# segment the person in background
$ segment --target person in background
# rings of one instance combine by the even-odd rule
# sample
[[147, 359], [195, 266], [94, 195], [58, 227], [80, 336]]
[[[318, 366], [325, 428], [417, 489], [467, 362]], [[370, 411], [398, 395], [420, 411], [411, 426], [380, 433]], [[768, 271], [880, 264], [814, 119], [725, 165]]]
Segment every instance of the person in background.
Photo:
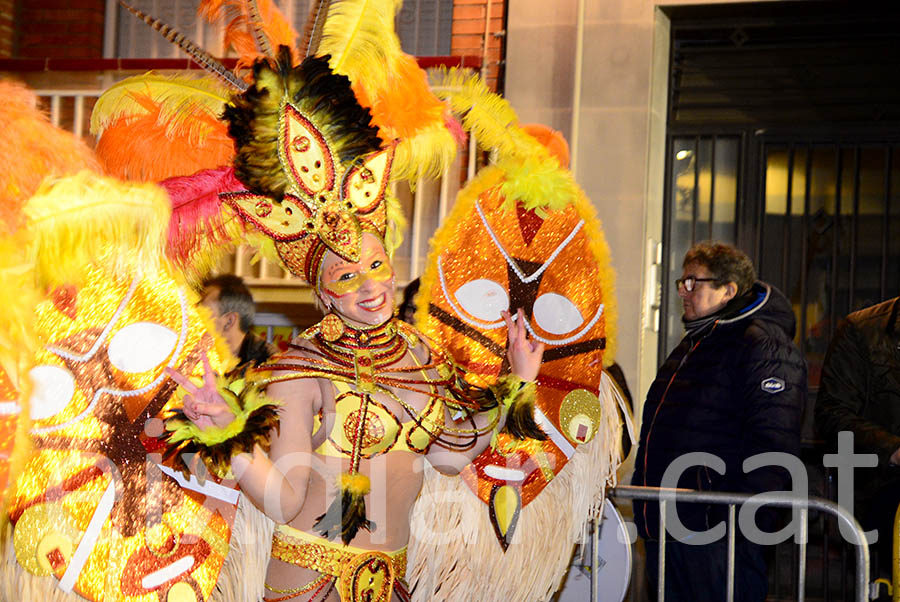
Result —
[[251, 330], [256, 314], [255, 304], [251, 293], [241, 277], [231, 274], [224, 274], [205, 279], [202, 285], [201, 304], [211, 311], [217, 331], [226, 342], [230, 350], [238, 359], [238, 364], [234, 371], [243, 372], [249, 367], [259, 365], [267, 361], [272, 354], [272, 349], [264, 340], [254, 335]]
[[[675, 283], [683, 304], [686, 335], [661, 366], [646, 398], [633, 485], [661, 487], [664, 473], [673, 461], [691, 452], [706, 452], [724, 460], [725, 470], [722, 474], [704, 465], [689, 466], [681, 473], [676, 487], [696, 490], [753, 493], [784, 490], [790, 483], [789, 473], [781, 466], [764, 466], [745, 474], [743, 461], [762, 452], [800, 453], [801, 417], [807, 394], [807, 370], [805, 360], [793, 341], [795, 320], [789, 301], [771, 285], [758, 281], [751, 260], [740, 250], [719, 242], [694, 244], [684, 257], [682, 276]], [[703, 546], [687, 540], [675, 540], [669, 532], [666, 545], [665, 601], [720, 601], [726, 598], [727, 551], [725, 538]], [[762, 602], [767, 595], [767, 571], [762, 547], [740, 536], [736, 543], [736, 567], [734, 600]], [[648, 578], [654, 592], [658, 585], [659, 504], [635, 500], [633, 509], [638, 529], [646, 543]], [[698, 533], [713, 528], [725, 518], [724, 506], [677, 503], [678, 518], [687, 529]], [[772, 532], [775, 515], [764, 510], [756, 514], [759, 529]]]
[[825, 358], [815, 410], [815, 426], [820, 437], [830, 444], [836, 442], [839, 432], [848, 431], [854, 434], [854, 454], [877, 454], [878, 462], [874, 467], [857, 468], [854, 476], [856, 508], [850, 508], [860, 519], [865, 530], [877, 529], [878, 566], [890, 574], [894, 516], [900, 499], [900, 328], [898, 324], [900, 297], [896, 297], [850, 314], [834, 335]]
[[403, 297], [398, 309], [397, 317], [406, 323], [414, 325], [415, 321], [414, 317], [416, 309], [415, 304], [415, 297], [419, 290], [420, 284], [420, 279], [416, 278], [408, 283], [403, 292]]

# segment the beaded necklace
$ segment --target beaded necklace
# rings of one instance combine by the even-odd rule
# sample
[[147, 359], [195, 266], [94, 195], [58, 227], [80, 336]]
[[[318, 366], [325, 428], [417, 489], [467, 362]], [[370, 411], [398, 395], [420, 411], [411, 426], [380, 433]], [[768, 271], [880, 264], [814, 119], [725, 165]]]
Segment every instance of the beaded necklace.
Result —
[[[332, 314], [300, 335], [312, 346], [290, 346], [302, 354], [287, 361], [268, 363], [263, 369], [281, 374], [262, 379], [267, 383], [306, 378], [322, 378], [354, 385], [361, 400], [351, 438], [352, 448], [348, 470], [340, 475], [340, 492], [324, 514], [317, 519], [314, 527], [329, 540], [339, 532], [345, 543], [352, 539], [358, 528], [372, 530], [376, 527], [366, 516], [364, 496], [370, 491], [369, 479], [359, 472], [365, 434], [366, 418], [374, 393], [383, 394], [397, 402], [417, 425], [428, 433], [432, 443], [450, 449], [465, 450], [475, 445], [479, 435], [494, 430], [500, 419], [499, 407], [494, 403], [496, 411], [490, 423], [480, 428], [472, 421], [472, 428], [457, 428], [444, 423], [436, 429], [411, 405], [400, 397], [393, 389], [414, 391], [469, 414], [482, 410], [484, 401], [470, 394], [475, 390], [465, 386], [449, 356], [425, 339], [411, 326], [394, 318], [383, 324], [368, 328], [358, 328], [343, 322], [336, 324], [336, 314]], [[408, 366], [397, 365], [411, 348], [424, 343], [430, 354], [425, 363]], [[442, 437], [443, 432], [454, 435], [450, 438]]]

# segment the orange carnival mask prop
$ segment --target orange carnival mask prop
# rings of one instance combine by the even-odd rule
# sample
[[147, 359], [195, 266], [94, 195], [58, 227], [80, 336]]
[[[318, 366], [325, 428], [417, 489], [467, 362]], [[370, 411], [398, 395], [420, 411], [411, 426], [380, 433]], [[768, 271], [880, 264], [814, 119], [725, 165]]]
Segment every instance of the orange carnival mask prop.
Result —
[[464, 368], [489, 383], [508, 370], [505, 345], [507, 333], [500, 311], [523, 309], [529, 335], [547, 346], [537, 381], [536, 420], [549, 437], [546, 441], [516, 441], [502, 434], [496, 446], [485, 451], [462, 472], [463, 479], [488, 507], [497, 537], [505, 548], [511, 540], [520, 511], [558, 475], [579, 446], [592, 442], [603, 418], [598, 397], [605, 355], [610, 352], [615, 311], [608, 251], [592, 207], [572, 181], [556, 192], [568, 197], [563, 203], [533, 204], [531, 208], [504, 195], [505, 188], [518, 172], [502, 165], [487, 168], [461, 192], [454, 209], [437, 233], [418, 302], [417, 322], [425, 333], [441, 342]]

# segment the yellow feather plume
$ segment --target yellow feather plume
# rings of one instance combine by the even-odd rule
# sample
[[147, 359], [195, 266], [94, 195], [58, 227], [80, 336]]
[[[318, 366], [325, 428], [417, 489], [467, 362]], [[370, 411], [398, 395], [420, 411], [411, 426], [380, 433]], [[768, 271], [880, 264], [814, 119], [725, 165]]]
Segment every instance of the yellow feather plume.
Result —
[[445, 124], [446, 107], [431, 91], [425, 74], [414, 58], [404, 53], [394, 30], [394, 19], [402, 3], [398, 0], [341, 0], [331, 4], [318, 49], [318, 55], [331, 54], [330, 66], [337, 73], [348, 76], [361, 105], [370, 109], [373, 123], [379, 128], [381, 137], [387, 141], [400, 140], [394, 162], [393, 178], [413, 180], [421, 176], [434, 177], [441, 173], [452, 161], [457, 150], [456, 140]]
[[318, 56], [331, 55], [330, 64], [333, 71], [348, 76], [352, 82], [366, 81], [367, 88], [381, 88], [386, 84], [389, 74], [393, 69], [393, 62], [402, 52], [399, 40], [394, 33], [394, 18], [403, 0], [339, 0], [331, 4], [318, 51]]
[[579, 188], [570, 171], [561, 168], [557, 160], [552, 157], [535, 153], [529, 156], [514, 159], [506, 158], [498, 163], [498, 167], [505, 173], [505, 179], [499, 190], [505, 198], [504, 209], [512, 209], [516, 201], [521, 202], [526, 210], [535, 209], [541, 217], [544, 209], [561, 210], [579, 194]]
[[520, 127], [516, 113], [505, 99], [490, 91], [478, 75], [455, 69], [436, 71], [432, 77], [432, 84], [437, 95], [447, 101], [454, 111], [461, 114], [464, 128], [474, 133], [479, 146], [496, 153], [496, 165], [504, 173], [504, 180], [499, 189], [506, 200], [504, 207], [511, 210], [516, 202], [521, 202], [525, 209], [536, 209], [539, 213], [546, 209], [561, 209], [571, 202], [580, 192], [571, 172], [562, 167], [546, 147]]
[[217, 118], [222, 112], [231, 92], [223, 85], [209, 77], [167, 76], [150, 72], [143, 75], [131, 77], [111, 86], [98, 99], [91, 116], [91, 133], [101, 137], [106, 127], [120, 119], [145, 115], [148, 111], [146, 106], [137, 99], [148, 96], [161, 107], [157, 123], [168, 132], [180, 127], [188, 127], [190, 139], [194, 142], [202, 141], [208, 130], [207, 122], [196, 118], [202, 115]]
[[31, 358], [39, 346], [36, 335], [33, 329], [34, 309], [41, 298], [34, 286], [34, 277], [33, 264], [29, 261], [26, 250], [28, 245], [28, 233], [26, 229], [20, 229], [16, 233], [0, 237], [0, 281], [4, 282], [0, 290], [0, 306], [4, 309], [0, 314], [0, 366], [16, 383], [19, 363], [23, 357]]
[[437, 123], [422, 129], [415, 135], [409, 138], [403, 138], [396, 147], [392, 171], [392, 178], [396, 180], [404, 180], [415, 181], [418, 177], [437, 178], [453, 162], [457, 151], [457, 143], [452, 133], [441, 123]]
[[489, 90], [479, 76], [468, 71], [453, 68], [433, 70], [430, 75], [432, 88], [437, 96], [449, 103], [454, 113], [462, 115], [463, 125], [466, 130], [474, 133], [480, 146], [486, 149], [495, 151], [502, 157], [522, 154], [519, 144], [525, 144], [528, 153], [534, 150], [528, 136], [518, 128], [518, 116], [506, 100]]
[[393, 257], [393, 253], [401, 244], [403, 240], [403, 234], [407, 225], [407, 221], [400, 201], [392, 194], [387, 193], [385, 197], [386, 215], [386, 220], [387, 226], [384, 238], [385, 247], [390, 257]]
[[23, 209], [30, 222], [31, 242], [29, 246], [29, 256], [35, 267], [35, 280], [39, 287], [53, 287], [64, 284], [81, 285], [87, 269], [100, 261], [116, 273], [128, 273], [137, 270], [151, 271], [159, 269], [163, 256], [170, 211], [168, 196], [164, 190], [153, 184], [128, 184], [86, 171], [70, 177], [45, 182]]

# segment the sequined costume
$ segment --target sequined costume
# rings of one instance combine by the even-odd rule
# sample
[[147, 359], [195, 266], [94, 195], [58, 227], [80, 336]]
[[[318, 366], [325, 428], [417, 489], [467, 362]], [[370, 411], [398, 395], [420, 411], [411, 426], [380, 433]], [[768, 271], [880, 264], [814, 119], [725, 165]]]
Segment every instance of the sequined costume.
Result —
[[[402, 213], [388, 186], [389, 179], [438, 172], [456, 152], [446, 105], [434, 97], [414, 60], [401, 52], [391, 24], [398, 4], [392, 1], [334, 2], [328, 12], [318, 48], [293, 49], [287, 41], [258, 33], [263, 21], [254, 17], [255, 2], [235, 2], [248, 8], [238, 20], [270, 44], [257, 44], [262, 56], [242, 56], [241, 64], [253, 66], [248, 83], [226, 73], [221, 79], [239, 92], [232, 97], [204, 88], [204, 101], [171, 103], [177, 83], [182, 91], [199, 86], [142, 76], [119, 84], [99, 101], [95, 116], [101, 141], [141, 123], [146, 106], [160, 106], [161, 114], [179, 113], [186, 104], [208, 116], [217, 97], [235, 150], [232, 164], [164, 181], [174, 206], [169, 253], [190, 274], [209, 268], [220, 247], [245, 241], [318, 289], [324, 257], [335, 256], [346, 262], [358, 262], [364, 236], [374, 236], [389, 254], [399, 245]], [[331, 314], [304, 337], [304, 343], [266, 367], [274, 376], [260, 375], [239, 388], [220, 381], [219, 390], [236, 418], [230, 426], [199, 429], [177, 407], [168, 415], [170, 453], [175, 459], [196, 451], [215, 475], [228, 475], [230, 457], [264, 443], [268, 424], [251, 420], [257, 408], [253, 391], [287, 380], [326, 379], [335, 383], [338, 419], [320, 451], [349, 459], [338, 481], [338, 491], [326, 512], [309, 529], [349, 545], [359, 529], [375, 528], [366, 513], [365, 496], [371, 487], [359, 463], [367, 457], [404, 451], [424, 453], [434, 444], [461, 450], [473, 447], [479, 436], [493, 432], [506, 411], [506, 427], [514, 434], [544, 437], [532, 420], [533, 387], [514, 378], [466, 381], [446, 354], [414, 331], [391, 320], [360, 331], [349, 326], [339, 314]], [[391, 561], [378, 564], [377, 559], [356, 568], [378, 572], [387, 589], [364, 583], [354, 586], [353, 575], [328, 575], [344, 600], [388, 600], [394, 579]], [[125, 143], [104, 154], [109, 167], [130, 171], [141, 168], [140, 158]], [[138, 15], [206, 64], [215, 63], [150, 16]], [[421, 394], [429, 400], [419, 411], [405, 403], [401, 389]], [[423, 351], [416, 365], [395, 364], [412, 346]], [[378, 395], [400, 406], [403, 417], [391, 412]], [[137, 108], [132, 100], [137, 93], [151, 96]], [[482, 411], [488, 423], [479, 425], [471, 417]], [[385, 279], [373, 265], [367, 277]], [[315, 587], [296, 596], [323, 594]], [[174, 132], [186, 125], [173, 122]], [[283, 543], [283, 529], [274, 538]]]
[[[461, 428], [445, 423], [446, 408], [465, 413], [499, 406], [479, 399], [486, 393], [466, 384], [454, 362], [441, 350], [433, 346], [409, 324], [394, 319], [368, 330], [346, 328], [337, 340], [329, 341], [321, 335], [321, 326], [315, 326], [300, 337], [312, 343], [312, 357], [305, 359], [294, 358], [288, 363], [273, 362], [265, 366], [266, 370], [285, 372], [281, 376], [264, 379], [265, 383], [312, 378], [328, 378], [334, 385], [337, 420], [325, 440], [315, 451], [323, 455], [368, 458], [393, 451], [426, 453], [434, 442], [464, 449], [472, 443], [441, 439], [441, 434], [474, 435], [492, 431], [498, 420], [481, 429]], [[418, 412], [394, 392], [394, 388], [414, 391], [430, 398], [426, 408]], [[415, 347], [423, 348], [430, 361], [399, 368], [395, 363]], [[399, 417], [371, 397], [376, 392], [387, 396], [403, 408], [405, 416]], [[316, 417], [316, 430], [321, 424], [321, 416]], [[360, 439], [356, 434], [357, 428], [364, 433]]]
[[272, 557], [284, 562], [319, 572], [321, 577], [304, 586], [288, 589], [267, 588], [281, 595], [273, 598], [264, 598], [268, 602], [280, 602], [297, 599], [308, 594], [311, 600], [337, 586], [343, 600], [351, 599], [354, 582], [363, 582], [372, 595], [372, 600], [390, 600], [392, 591], [404, 602], [410, 599], [404, 577], [407, 564], [407, 551], [406, 547], [393, 552], [372, 551], [352, 546], [340, 545], [292, 528], [286, 525], [279, 525], [275, 530], [272, 546]]
[[18, 270], [26, 276], [17, 292], [26, 302], [36, 300], [18, 328], [28, 328], [38, 344], [10, 372], [15, 405], [29, 408], [27, 460], [15, 470], [15, 490], [5, 498], [12, 538], [4, 544], [0, 596], [6, 599], [155, 601], [164, 598], [202, 601], [210, 596], [228, 549], [237, 491], [224, 484], [205, 488], [195, 481], [185, 481], [162, 457], [160, 414], [178, 403], [168, 368], [193, 376], [202, 356], [219, 369], [226, 368], [228, 353], [214, 340], [210, 321], [195, 308], [196, 298], [162, 255], [169, 208], [165, 192], [152, 185], [129, 185], [87, 172], [46, 183], [23, 207], [24, 223], [14, 236], [25, 252]]
[[[465, 422], [448, 424], [445, 418], [447, 407], [456, 412], [470, 413], [480, 408], [480, 401], [471, 398], [476, 389], [464, 384], [456, 367], [442, 351], [432, 346], [411, 326], [395, 319], [373, 328], [360, 330], [344, 326], [340, 336], [329, 342], [319, 324], [299, 337], [309, 345], [292, 348], [302, 356], [291, 354], [265, 367], [280, 376], [265, 379], [266, 383], [325, 378], [331, 381], [335, 395], [335, 422], [315, 452], [322, 455], [349, 459], [352, 473], [359, 469], [360, 462], [385, 454], [403, 452], [426, 453], [433, 444], [465, 450], [475, 444], [478, 435], [490, 432], [496, 427], [500, 416], [500, 406], [494, 405], [493, 419], [480, 429]], [[402, 600], [409, 600], [404, 579], [406, 571], [406, 548], [388, 553], [332, 542], [328, 538], [341, 523], [340, 517], [329, 518], [326, 513], [315, 527], [323, 528], [330, 519], [333, 526], [322, 537], [284, 525], [276, 527], [272, 547], [272, 557], [287, 563], [319, 572], [321, 577], [295, 588], [279, 588], [267, 584], [267, 589], [277, 595], [263, 598], [270, 602], [323, 599], [333, 587], [340, 593], [342, 600], [368, 599], [360, 596], [369, 595], [374, 600], [390, 600], [392, 590]], [[399, 388], [428, 395], [429, 400], [421, 412], [410, 406], [396, 392]], [[409, 353], [410, 348], [416, 348], [430, 359], [426, 362], [403, 367], [395, 365]], [[376, 398], [377, 394], [386, 396], [403, 408], [403, 416], [398, 416]], [[354, 586], [361, 570], [373, 582]], [[322, 414], [316, 417], [314, 430], [325, 428]]]
[[[625, 404], [604, 369], [615, 353], [616, 299], [608, 249], [596, 213], [567, 166], [569, 148], [560, 134], [544, 126], [522, 126], [506, 101], [489, 92], [479, 79], [454, 69], [433, 77], [433, 84], [496, 159], [494, 164], [482, 170], [459, 194], [453, 208], [433, 238], [417, 301], [416, 324], [426, 335], [442, 342], [463, 368], [487, 378], [502, 371], [504, 332], [501, 310], [522, 306], [527, 330], [547, 346], [537, 380], [535, 408], [538, 420], [548, 439], [517, 441], [503, 435], [462, 471], [460, 479], [427, 478], [415, 513], [428, 516], [440, 513], [455, 524], [465, 524], [481, 537], [464, 537], [448, 542], [438, 537], [420, 538], [411, 549], [412, 564], [409, 577], [419, 600], [534, 600], [550, 598], [558, 587], [587, 518], [602, 504], [606, 485], [615, 483], [621, 427], [616, 406]], [[503, 579], [527, 565], [528, 579]], [[465, 503], [471, 491], [483, 502], [481, 508]], [[492, 119], [483, 117], [486, 106]], [[552, 528], [554, 538], [544, 536]]]

